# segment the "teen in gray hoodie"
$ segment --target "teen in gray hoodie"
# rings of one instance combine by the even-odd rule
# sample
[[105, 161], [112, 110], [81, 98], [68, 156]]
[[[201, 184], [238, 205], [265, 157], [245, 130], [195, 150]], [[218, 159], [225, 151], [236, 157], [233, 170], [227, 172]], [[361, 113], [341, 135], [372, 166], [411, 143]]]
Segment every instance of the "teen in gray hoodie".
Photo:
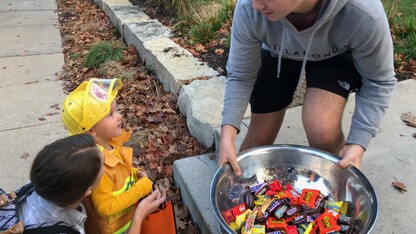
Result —
[[[221, 137], [219, 151], [219, 166], [229, 161], [236, 175], [242, 174], [236, 159], [235, 137], [239, 130], [245, 110], [250, 100], [252, 114], [248, 132], [239, 150], [273, 143], [280, 129], [287, 107], [292, 100], [299, 78], [305, 75], [307, 80], [307, 89], [303, 105], [302, 120], [310, 146], [322, 149], [338, 155], [343, 158], [337, 166], [345, 167], [351, 164], [360, 167], [362, 157], [371, 140], [376, 134], [389, 102], [392, 90], [396, 82], [393, 63], [393, 48], [388, 21], [381, 0], [238, 0], [234, 14], [232, 29], [231, 44], [227, 68], [228, 74], [225, 93]], [[341, 121], [348, 95], [352, 91], [356, 91], [356, 104], [349, 134], [346, 141], [341, 128]]]

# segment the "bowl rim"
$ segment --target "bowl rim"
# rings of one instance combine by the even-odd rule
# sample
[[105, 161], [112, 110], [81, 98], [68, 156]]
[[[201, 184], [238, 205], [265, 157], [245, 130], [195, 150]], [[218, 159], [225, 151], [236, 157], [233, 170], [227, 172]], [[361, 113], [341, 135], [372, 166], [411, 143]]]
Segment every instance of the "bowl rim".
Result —
[[[254, 151], [258, 151], [274, 149], [286, 149], [297, 150], [302, 152], [311, 154], [318, 157], [323, 158], [332, 162], [335, 163], [339, 162], [341, 158], [335, 155], [328, 152], [311, 147], [307, 146], [292, 144], [271, 144], [273, 145], [260, 146], [251, 148], [241, 152], [237, 154], [237, 162], [238, 162], [247, 157]], [[228, 233], [232, 234], [236, 234], [229, 226], [225, 221], [216, 206], [215, 199], [215, 193], [219, 175], [224, 173], [224, 171], [232, 169], [230, 164], [226, 163], [219, 167], [215, 173], [212, 179], [210, 186], [210, 204], [216, 218], [219, 223]], [[371, 201], [373, 205], [371, 211], [374, 214], [371, 219], [366, 223], [371, 223], [371, 225], [367, 227], [369, 232], [366, 232], [370, 234], [375, 225], [378, 217], [378, 212], [379, 208], [377, 195], [373, 187], [365, 175], [357, 168], [352, 164], [345, 168], [339, 170], [348, 170], [356, 177], [364, 178], [362, 182], [364, 186], [368, 188], [369, 193], [374, 194], [374, 201]]]

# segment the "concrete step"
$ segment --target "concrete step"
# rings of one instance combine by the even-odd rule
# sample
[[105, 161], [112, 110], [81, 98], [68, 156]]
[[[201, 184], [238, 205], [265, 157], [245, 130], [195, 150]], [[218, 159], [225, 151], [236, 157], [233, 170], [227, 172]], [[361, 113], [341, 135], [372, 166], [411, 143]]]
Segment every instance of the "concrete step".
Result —
[[[362, 170], [376, 191], [380, 205], [378, 219], [373, 233], [411, 233], [414, 228], [413, 216], [416, 212], [416, 208], [411, 205], [416, 195], [416, 190], [409, 188], [408, 192], [400, 193], [390, 185], [396, 179], [406, 185], [411, 186], [416, 180], [416, 173], [414, 169], [416, 165], [416, 156], [414, 152], [416, 144], [416, 140], [412, 135], [416, 133], [416, 129], [406, 125], [400, 118], [401, 114], [411, 111], [416, 114], [416, 80], [408, 80], [400, 82], [394, 90], [391, 105], [387, 111], [382, 123], [380, 132], [377, 137], [373, 139], [364, 157]], [[215, 154], [207, 154], [174, 161], [174, 174], [175, 184], [180, 190], [183, 201], [188, 205], [194, 222], [198, 224], [203, 233], [221, 233], [218, 227], [218, 223], [210, 205], [210, 183], [217, 169]], [[296, 107], [288, 110], [279, 136], [275, 143], [280, 144], [290, 144], [307, 145], [306, 136], [304, 132], [301, 120], [301, 107]], [[354, 107], [355, 96], [351, 95], [345, 111], [342, 125], [347, 135]], [[236, 141], [237, 147], [239, 147], [246, 132], [249, 121], [245, 119]], [[218, 139], [220, 128], [216, 128], [216, 134]]]

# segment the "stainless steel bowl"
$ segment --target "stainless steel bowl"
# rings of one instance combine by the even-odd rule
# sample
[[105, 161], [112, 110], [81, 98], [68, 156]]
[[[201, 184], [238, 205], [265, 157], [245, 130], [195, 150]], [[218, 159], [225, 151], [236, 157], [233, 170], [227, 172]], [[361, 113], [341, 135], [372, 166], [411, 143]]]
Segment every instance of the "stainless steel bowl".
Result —
[[378, 212], [378, 204], [376, 195], [373, 188], [367, 179], [358, 169], [353, 166], [343, 169], [338, 169], [333, 166], [339, 161], [338, 157], [329, 153], [308, 147], [293, 145], [270, 145], [251, 149], [240, 153], [237, 159], [242, 170], [242, 175], [239, 177], [235, 176], [230, 165], [226, 164], [220, 167], [215, 174], [211, 183], [210, 192], [210, 201], [216, 217], [220, 224], [223, 233], [235, 233], [226, 223], [221, 214], [225, 211], [239, 204], [239, 196], [244, 193], [245, 186], [260, 183], [266, 180], [277, 179], [282, 182], [290, 182], [299, 193], [304, 188], [309, 188], [318, 189], [325, 195], [329, 195], [334, 201], [344, 201], [348, 202], [348, 215], [360, 220], [359, 225], [360, 233], [369, 233], [373, 227], [376, 221]]

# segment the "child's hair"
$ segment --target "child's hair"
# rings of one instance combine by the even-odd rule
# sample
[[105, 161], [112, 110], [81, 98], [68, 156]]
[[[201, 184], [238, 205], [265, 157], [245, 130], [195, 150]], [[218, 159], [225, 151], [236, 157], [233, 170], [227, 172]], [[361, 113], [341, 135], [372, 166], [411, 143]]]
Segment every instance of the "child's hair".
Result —
[[56, 141], [44, 147], [37, 155], [33, 162], [30, 173], [30, 178], [34, 186], [36, 192], [43, 198], [60, 206], [65, 207], [74, 203], [82, 198], [87, 191], [94, 183], [98, 176], [102, 166], [102, 158], [101, 153], [92, 136], [88, 134], [77, 134]]

